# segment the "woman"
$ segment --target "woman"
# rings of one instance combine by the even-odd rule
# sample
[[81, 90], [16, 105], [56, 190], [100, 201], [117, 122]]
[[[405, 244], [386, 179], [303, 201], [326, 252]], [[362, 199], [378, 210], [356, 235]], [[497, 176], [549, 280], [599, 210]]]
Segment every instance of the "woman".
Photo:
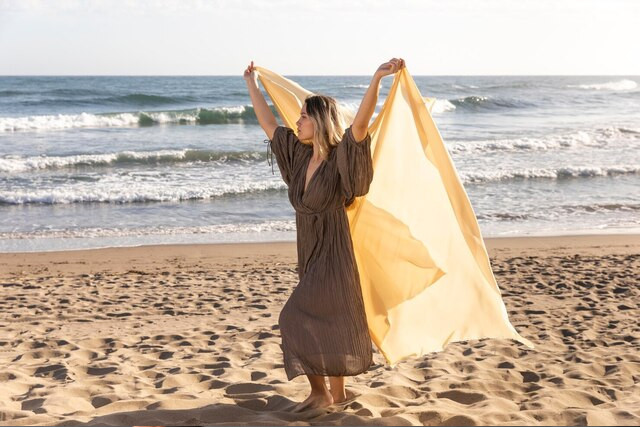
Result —
[[[306, 98], [297, 123], [297, 136], [292, 129], [278, 125], [259, 88], [253, 62], [245, 70], [244, 75], [258, 122], [268, 136], [284, 181], [288, 186], [288, 197], [296, 212], [298, 268], [299, 282], [281, 312], [279, 320], [285, 371], [289, 380], [305, 373], [312, 387], [309, 397], [294, 407], [293, 411], [324, 407], [345, 401], [344, 376], [353, 376], [367, 371], [372, 362], [372, 350], [346, 210], [355, 198], [367, 193], [373, 174], [368, 127], [375, 108], [382, 77], [393, 74], [405, 66], [402, 58], [394, 58], [378, 67], [351, 126], [344, 130], [335, 99], [322, 95], [313, 95]], [[325, 386], [325, 375], [329, 378], [330, 389]]]

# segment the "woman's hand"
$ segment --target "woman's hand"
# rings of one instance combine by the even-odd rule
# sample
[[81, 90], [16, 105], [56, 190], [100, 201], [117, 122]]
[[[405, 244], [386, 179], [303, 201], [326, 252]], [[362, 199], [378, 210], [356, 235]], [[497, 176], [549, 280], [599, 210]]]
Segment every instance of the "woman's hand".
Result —
[[268, 138], [271, 140], [278, 125], [274, 115], [267, 103], [258, 85], [258, 74], [254, 66], [253, 61], [252, 61], [244, 72], [244, 78], [246, 82], [254, 111], [260, 125], [266, 133]]
[[389, 62], [383, 63], [377, 70], [375, 74], [379, 77], [383, 77], [387, 75], [393, 74], [395, 73], [405, 66], [404, 60], [401, 58], [392, 58]]
[[254, 67], [253, 61], [252, 60], [250, 64], [244, 72], [243, 78], [244, 76], [245, 81], [250, 82], [256, 82], [257, 84], [257, 74]]

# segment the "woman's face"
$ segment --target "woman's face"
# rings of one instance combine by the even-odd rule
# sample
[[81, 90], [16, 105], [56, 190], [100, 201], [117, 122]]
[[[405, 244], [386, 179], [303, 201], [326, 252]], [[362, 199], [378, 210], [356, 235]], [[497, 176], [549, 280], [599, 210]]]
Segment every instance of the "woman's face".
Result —
[[301, 115], [297, 122], [296, 121], [298, 139], [303, 140], [313, 140], [314, 132], [314, 125], [310, 118], [307, 116], [306, 103], [303, 104], [301, 111]]

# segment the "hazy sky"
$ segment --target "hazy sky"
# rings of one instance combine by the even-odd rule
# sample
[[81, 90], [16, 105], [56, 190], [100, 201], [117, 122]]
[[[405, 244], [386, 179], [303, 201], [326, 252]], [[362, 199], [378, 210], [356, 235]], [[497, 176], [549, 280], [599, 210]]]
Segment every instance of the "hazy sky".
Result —
[[640, 38], [640, 1], [631, 0], [338, 0], [50, 0], [0, 0], [0, 74], [5, 75], [241, 75], [249, 61], [285, 75], [370, 75], [382, 63], [395, 56], [404, 58], [411, 75], [640, 75], [640, 55], [637, 43]]

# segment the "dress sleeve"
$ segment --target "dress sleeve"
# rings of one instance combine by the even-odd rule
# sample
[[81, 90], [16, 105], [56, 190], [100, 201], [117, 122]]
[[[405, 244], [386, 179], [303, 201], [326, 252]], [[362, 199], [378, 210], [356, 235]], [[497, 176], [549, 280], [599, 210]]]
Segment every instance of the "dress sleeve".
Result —
[[288, 185], [290, 184], [294, 170], [294, 166], [300, 156], [300, 151], [303, 147], [292, 129], [282, 126], [278, 126], [275, 130], [270, 144], [272, 151], [275, 155], [278, 166], [284, 181]]
[[371, 137], [368, 132], [364, 139], [358, 142], [355, 140], [351, 131], [351, 127], [348, 127], [342, 139], [337, 148], [337, 165], [341, 180], [342, 191], [346, 199], [345, 206], [349, 206], [353, 201], [357, 197], [365, 195], [369, 190], [369, 186], [373, 178], [373, 169], [371, 153]]

